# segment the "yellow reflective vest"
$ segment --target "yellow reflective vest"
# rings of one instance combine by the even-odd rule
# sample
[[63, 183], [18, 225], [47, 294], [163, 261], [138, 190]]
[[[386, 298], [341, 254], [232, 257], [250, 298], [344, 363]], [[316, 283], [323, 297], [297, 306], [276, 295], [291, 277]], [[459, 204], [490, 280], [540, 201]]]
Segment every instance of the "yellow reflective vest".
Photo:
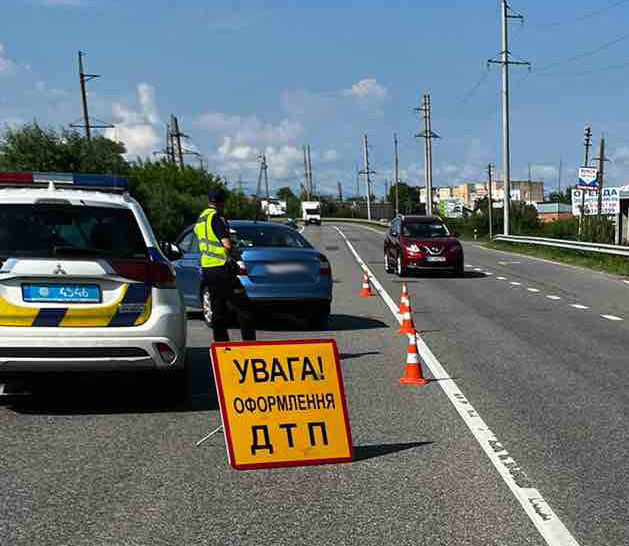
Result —
[[207, 208], [200, 216], [195, 226], [194, 231], [198, 239], [199, 245], [201, 268], [209, 268], [222, 266], [226, 263], [228, 258], [227, 249], [223, 247], [221, 242], [213, 231], [211, 226], [213, 216], [218, 212], [213, 208]]

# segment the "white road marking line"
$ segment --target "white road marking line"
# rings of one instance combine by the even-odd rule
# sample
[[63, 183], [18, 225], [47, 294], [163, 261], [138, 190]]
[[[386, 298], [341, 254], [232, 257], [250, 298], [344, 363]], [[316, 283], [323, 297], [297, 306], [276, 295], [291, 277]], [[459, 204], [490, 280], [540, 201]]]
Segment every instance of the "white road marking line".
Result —
[[510, 284], [516, 286], [521, 286], [522, 283], [519, 282], [511, 281]]
[[489, 271], [485, 272], [485, 275], [490, 276], [494, 274], [491, 272], [487, 272]]
[[629, 280], [625, 280], [623, 281], [625, 284], [629, 284]]
[[579, 304], [571, 304], [570, 306], [576, 309], [584, 310], [589, 308], [590, 307]]
[[506, 277], [500, 276], [496, 277], [497, 280], [507, 280]]
[[474, 270], [478, 272], [482, 272], [482, 268], [474, 268]]
[[469, 268], [473, 268], [477, 266], [469, 264], [468, 264], [465, 264], [465, 267]]
[[602, 318], [613, 321], [621, 321], [625, 320], [623, 318], [612, 315], [601, 315]]
[[551, 300], [560, 300], [561, 298], [561, 297], [553, 295], [547, 295], [546, 297]]
[[527, 290], [533, 293], [539, 293], [540, 291], [541, 290], [534, 288], [531, 287], [527, 288]]
[[301, 233], [305, 230], [305, 226], [302, 226], [304, 227], [300, 227], [302, 228], [297, 231], [300, 233]]
[[518, 261], [499, 261], [498, 263], [501, 265], [512, 265], [519, 264], [522, 262]]
[[[533, 487], [530, 479], [490, 429], [431, 351], [419, 334], [417, 340], [419, 353], [442, 389], [470, 430], [481, 447], [535, 526], [549, 546], [580, 546], [537, 489]], [[389, 308], [396, 319], [401, 323], [396, 304], [391, 297], [384, 289], [376, 277], [358, 254], [353, 246], [341, 230], [336, 228], [361, 267], [367, 272], [375, 289]]]

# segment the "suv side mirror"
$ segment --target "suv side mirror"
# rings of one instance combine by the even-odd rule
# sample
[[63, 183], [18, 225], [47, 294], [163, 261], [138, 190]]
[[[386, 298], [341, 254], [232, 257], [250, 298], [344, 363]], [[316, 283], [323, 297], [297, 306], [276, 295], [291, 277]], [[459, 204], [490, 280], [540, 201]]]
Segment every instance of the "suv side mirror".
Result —
[[160, 245], [162, 252], [169, 261], [175, 261], [181, 259], [183, 256], [183, 252], [176, 244], [167, 242], [161, 242]]

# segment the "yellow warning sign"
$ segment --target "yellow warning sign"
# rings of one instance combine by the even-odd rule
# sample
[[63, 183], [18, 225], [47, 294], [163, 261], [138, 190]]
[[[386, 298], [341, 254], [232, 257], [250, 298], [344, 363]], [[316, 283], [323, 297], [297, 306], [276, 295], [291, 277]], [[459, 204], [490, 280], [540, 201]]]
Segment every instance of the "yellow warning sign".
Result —
[[352, 460], [352, 442], [338, 351], [335, 341], [330, 339], [292, 341], [224, 342], [213, 344], [211, 348], [213, 370], [220, 407], [230, 464], [237, 469], [248, 469], [346, 462]]

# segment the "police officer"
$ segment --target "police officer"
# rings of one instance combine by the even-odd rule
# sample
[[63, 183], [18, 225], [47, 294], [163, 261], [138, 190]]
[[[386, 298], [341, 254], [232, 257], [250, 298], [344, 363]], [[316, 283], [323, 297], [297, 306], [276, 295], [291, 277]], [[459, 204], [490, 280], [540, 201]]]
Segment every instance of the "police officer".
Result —
[[210, 292], [210, 301], [212, 312], [212, 325], [214, 341], [229, 341], [228, 328], [229, 304], [235, 309], [243, 340], [255, 340], [256, 336], [250, 302], [237, 276], [238, 272], [237, 261], [241, 255], [230, 238], [229, 225], [223, 216], [224, 206], [227, 195], [225, 189], [217, 188], [208, 192], [209, 207], [201, 213], [194, 230], [199, 242], [200, 259], [204, 281]]

